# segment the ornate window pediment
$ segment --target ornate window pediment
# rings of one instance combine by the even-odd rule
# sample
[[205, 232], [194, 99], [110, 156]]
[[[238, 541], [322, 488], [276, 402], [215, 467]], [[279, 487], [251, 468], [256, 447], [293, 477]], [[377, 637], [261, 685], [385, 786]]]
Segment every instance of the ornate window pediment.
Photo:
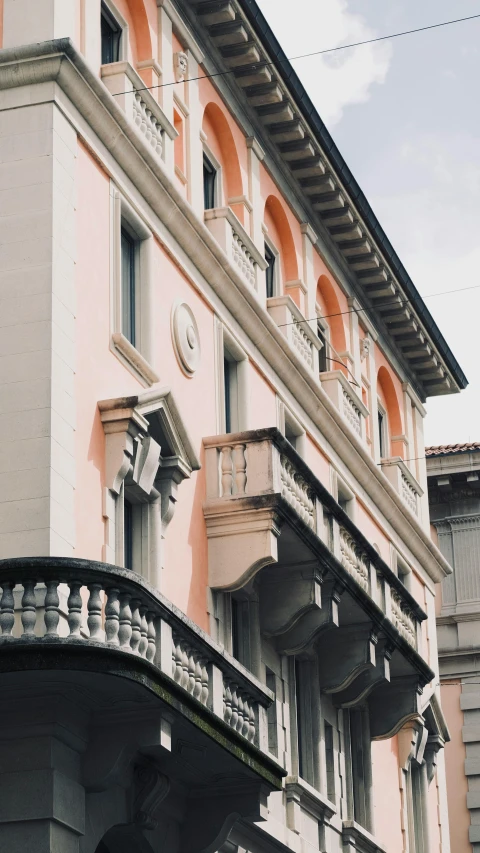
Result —
[[[104, 400], [98, 404], [105, 434], [105, 462], [106, 490], [104, 505], [106, 524], [105, 561], [128, 565], [126, 540], [131, 539], [130, 546], [135, 570], [150, 580], [155, 586], [159, 586], [161, 559], [161, 540], [174, 512], [179, 484], [201, 466], [170, 389], [165, 387], [148, 390], [138, 395]], [[127, 524], [133, 524], [133, 531], [128, 533]], [[132, 509], [127, 518], [126, 503]]]

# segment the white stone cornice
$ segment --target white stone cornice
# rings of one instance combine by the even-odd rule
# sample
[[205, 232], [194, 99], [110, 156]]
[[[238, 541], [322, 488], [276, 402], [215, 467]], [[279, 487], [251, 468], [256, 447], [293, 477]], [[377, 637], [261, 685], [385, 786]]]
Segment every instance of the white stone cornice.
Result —
[[6, 102], [7, 89], [55, 81], [129, 177], [160, 219], [167, 222], [171, 234], [241, 326], [308, 416], [351, 472], [402, 541], [408, 542], [411, 551], [432, 581], [439, 582], [451, 571], [450, 566], [421, 525], [406, 511], [399, 495], [378, 469], [367, 448], [346, 426], [340, 413], [322, 389], [318, 380], [299, 356], [292, 350], [285, 337], [260, 303], [254, 290], [248, 286], [233, 266], [226, 267], [224, 253], [174, 183], [164, 164], [143, 140], [101, 81], [91, 70], [68, 38], [41, 44], [3, 50], [0, 55], [0, 104]]

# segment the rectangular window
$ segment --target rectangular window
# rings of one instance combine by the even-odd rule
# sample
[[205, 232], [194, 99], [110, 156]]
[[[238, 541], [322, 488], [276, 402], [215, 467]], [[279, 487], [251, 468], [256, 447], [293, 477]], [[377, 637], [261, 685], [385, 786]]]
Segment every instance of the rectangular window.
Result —
[[248, 600], [241, 600], [231, 597], [231, 630], [232, 656], [247, 668], [250, 668], [250, 619], [249, 604]]
[[353, 709], [347, 712], [351, 765], [351, 813], [354, 820], [370, 832], [371, 826], [371, 746], [369, 734], [368, 713], [367, 709]]
[[276, 257], [268, 245], [265, 242], [265, 247], [264, 251], [265, 255], [265, 260], [268, 265], [265, 272], [266, 278], [266, 295], [267, 299], [275, 296], [275, 271]]
[[378, 430], [379, 448], [380, 458], [382, 459], [387, 457], [386, 440], [386, 418], [384, 413], [378, 409]]
[[336, 802], [335, 785], [335, 763], [334, 736], [333, 727], [325, 721], [324, 726], [325, 744], [326, 766], [327, 795], [329, 800], [334, 803]]
[[313, 699], [312, 668], [308, 661], [301, 661], [296, 659], [294, 664], [295, 670], [295, 690], [296, 724], [298, 764], [298, 775], [312, 786], [316, 787], [318, 782], [318, 762], [316, 752], [320, 737], [319, 726], [314, 724], [318, 721], [315, 716], [318, 709], [314, 707]]
[[323, 344], [318, 353], [318, 365], [320, 373], [329, 371], [328, 362], [328, 357], [327, 353], [328, 345], [328, 341], [324, 330], [321, 324], [319, 322], [317, 325], [317, 336]]
[[215, 208], [216, 204], [216, 193], [217, 171], [207, 156], [204, 153], [203, 160], [203, 176], [204, 198], [204, 209], [207, 210]]
[[134, 521], [133, 516], [133, 506], [128, 500], [124, 499], [124, 567], [132, 571], [134, 570], [133, 565], [133, 525]]
[[273, 671], [266, 667], [266, 685], [269, 690], [271, 690], [275, 697], [274, 701], [267, 711], [268, 737], [268, 750], [273, 755], [278, 755], [277, 715], [276, 700], [276, 677]]
[[136, 242], [123, 227], [121, 233], [121, 332], [134, 347], [136, 344], [136, 272], [135, 265], [136, 257]]
[[105, 4], [102, 3], [101, 12], [101, 57], [102, 65], [118, 62], [120, 58], [120, 43], [122, 31]]

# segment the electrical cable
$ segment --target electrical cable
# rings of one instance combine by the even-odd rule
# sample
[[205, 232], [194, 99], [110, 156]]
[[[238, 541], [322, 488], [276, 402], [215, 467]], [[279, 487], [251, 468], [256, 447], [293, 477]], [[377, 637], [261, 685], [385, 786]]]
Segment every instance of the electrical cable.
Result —
[[[382, 308], [391, 305], [406, 305], [410, 304], [414, 301], [422, 301], [426, 299], [468, 291], [476, 289], [480, 289], [480, 284], [462, 288], [414, 297], [410, 299], [396, 299], [382, 304]], [[354, 308], [346, 311], [317, 316], [300, 320], [295, 320], [288, 323], [278, 324], [281, 327], [292, 325], [298, 325], [305, 322], [311, 322], [317, 319], [327, 319], [354, 313], [357, 314], [373, 311], [378, 311], [378, 308], [372, 307], [365, 307], [363, 308]]]
[[[254, 71], [256, 64], [260, 64], [262, 68], [275, 66], [303, 59], [357, 47], [439, 28], [476, 19], [480, 18], [480, 12], [478, 14], [442, 22], [387, 35], [372, 38], [357, 42], [324, 49], [283, 59], [272, 60], [264, 63], [251, 63], [251, 67]], [[235, 73], [235, 69], [231, 69], [189, 78], [186, 78], [182, 81], [173, 81], [152, 86], [129, 90], [124, 92], [115, 93], [115, 96], [125, 95], [148, 90], [158, 89], [182, 83], [190, 82], [224, 76]]]

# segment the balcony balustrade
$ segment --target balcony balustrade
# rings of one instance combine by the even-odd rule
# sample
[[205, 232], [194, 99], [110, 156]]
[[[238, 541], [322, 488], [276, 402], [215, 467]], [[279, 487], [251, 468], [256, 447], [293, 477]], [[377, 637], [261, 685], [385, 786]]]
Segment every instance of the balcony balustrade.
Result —
[[142, 79], [128, 62], [123, 61], [102, 66], [101, 71], [102, 80], [114, 97], [116, 102], [124, 110], [127, 116], [139, 133], [151, 147], [161, 160], [166, 160], [167, 151], [166, 140], [174, 140], [178, 134], [173, 126], [164, 113], [160, 105], [146, 88]]
[[322, 345], [318, 337], [309, 325], [294, 301], [290, 296], [271, 297], [267, 302], [267, 311], [275, 321], [289, 342], [292, 348], [316, 375], [318, 372], [318, 352]]
[[181, 691], [209, 710], [248, 743], [264, 750], [266, 734], [266, 710], [273, 698], [270, 692], [164, 598], [135, 573], [102, 563], [58, 558], [18, 559], [0, 561], [0, 652], [28, 646], [39, 647], [54, 644], [67, 654], [72, 648], [79, 647], [89, 651], [94, 663], [96, 650], [109, 650], [128, 657], [132, 663], [139, 658], [176, 684]]
[[320, 374], [320, 379], [324, 390], [348, 425], [358, 437], [364, 438], [366, 419], [369, 413], [368, 410], [352, 385], [341, 370], [336, 370], [325, 372]]
[[388, 479], [392, 484], [404, 503], [417, 518], [420, 514], [420, 499], [424, 492], [413, 475], [400, 457], [393, 457], [382, 460], [382, 469]]
[[276, 428], [205, 438], [207, 486], [207, 499], [204, 507], [209, 543], [210, 586], [216, 589], [233, 591], [244, 587], [256, 576], [262, 632], [273, 639], [280, 653], [310, 655], [319, 641], [322, 649], [322, 686], [334, 693], [339, 706], [349, 707], [371, 695], [371, 724], [373, 737], [385, 737], [419, 712], [419, 694], [434, 675], [421, 656], [421, 623], [427, 616], [382, 558]]
[[265, 272], [267, 264], [263, 256], [258, 250], [248, 235], [241, 223], [229, 207], [222, 207], [205, 211], [205, 224], [226, 255], [230, 262], [241, 275], [245, 282], [254, 290], [258, 290], [258, 280], [259, 272]]

